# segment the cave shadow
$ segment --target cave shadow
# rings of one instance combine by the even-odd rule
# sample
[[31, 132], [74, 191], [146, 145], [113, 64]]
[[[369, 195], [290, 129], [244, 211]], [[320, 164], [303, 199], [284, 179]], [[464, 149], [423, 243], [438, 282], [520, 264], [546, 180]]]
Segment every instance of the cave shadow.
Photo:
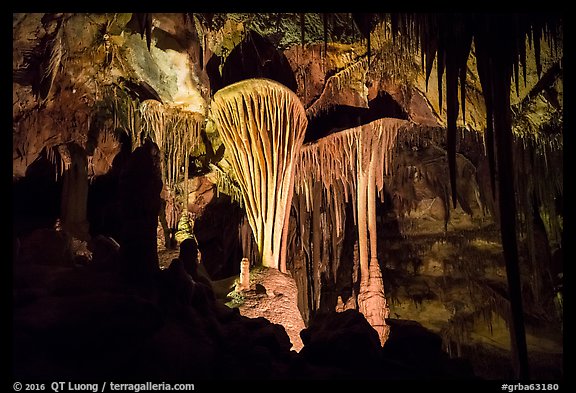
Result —
[[408, 114], [392, 96], [384, 91], [380, 91], [377, 96], [368, 102], [368, 108], [357, 107], [345, 105], [335, 105], [320, 113], [314, 117], [308, 119], [308, 125], [306, 131], [304, 143], [311, 142], [336, 132], [361, 126], [382, 118], [394, 118], [408, 120]]
[[242, 208], [226, 194], [220, 194], [212, 199], [206, 206], [202, 214], [194, 222], [194, 234], [197, 240], [201, 256], [201, 261], [212, 280], [219, 280], [240, 274], [240, 265], [243, 255], [243, 250], [239, 233], [239, 228], [245, 214]]
[[219, 70], [222, 59], [214, 54], [208, 62], [206, 68], [210, 80], [211, 90], [212, 94], [221, 89], [227, 86], [240, 81], [253, 78], [265, 78], [273, 80], [282, 84], [294, 92], [297, 92], [297, 82], [291, 67], [285, 55], [277, 49], [273, 43], [256, 32], [249, 30], [241, 43], [234, 48], [227, 57], [222, 67], [221, 76]]
[[115, 239], [119, 239], [122, 231], [122, 221], [120, 217], [119, 188], [120, 176], [124, 168], [130, 157], [132, 149], [132, 144], [130, 136], [122, 130], [118, 129], [116, 135], [121, 146], [120, 150], [113, 159], [111, 168], [106, 174], [93, 178], [89, 185], [87, 208], [87, 217], [90, 224], [90, 235], [95, 236], [100, 235], [109, 236]]
[[13, 232], [14, 236], [21, 236], [40, 228], [53, 228], [60, 214], [60, 210], [62, 187], [62, 180], [58, 166], [59, 156], [56, 149], [53, 150], [56, 157], [55, 163], [48, 159], [45, 147], [35, 161], [28, 166], [24, 177], [13, 182], [12, 191], [13, 207], [12, 205]]

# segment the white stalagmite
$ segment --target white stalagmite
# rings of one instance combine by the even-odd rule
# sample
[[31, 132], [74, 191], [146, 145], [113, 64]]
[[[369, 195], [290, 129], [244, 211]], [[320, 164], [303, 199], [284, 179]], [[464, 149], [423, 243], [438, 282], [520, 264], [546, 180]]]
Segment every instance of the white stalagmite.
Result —
[[211, 106], [211, 116], [218, 128], [241, 190], [248, 219], [256, 240], [263, 265], [286, 271], [285, 255], [287, 242], [283, 239], [286, 235], [292, 196], [294, 177], [293, 171], [294, 161], [298, 158], [307, 125], [305, 110], [295, 93], [279, 83], [265, 79], [249, 79], [228, 86], [218, 91], [214, 96]]
[[[315, 180], [323, 184], [327, 202], [333, 204], [336, 218], [336, 238], [344, 231], [345, 204], [350, 198], [354, 208], [355, 218], [358, 228], [358, 239], [360, 266], [360, 292], [358, 296], [358, 308], [378, 333], [383, 346], [388, 336], [389, 328], [384, 321], [389, 312], [386, 302], [381, 272], [377, 256], [376, 207], [376, 193], [383, 193], [384, 175], [389, 173], [392, 152], [400, 129], [410, 127], [410, 123], [406, 120], [383, 118], [367, 124], [330, 135], [319, 140], [315, 143], [302, 147], [300, 156], [296, 163], [295, 187], [298, 194], [304, 195], [308, 212], [321, 207], [313, 205], [312, 186]], [[336, 190], [345, 189], [344, 196]]]
[[250, 263], [248, 259], [249, 258], [242, 258], [241, 263], [240, 275], [239, 278], [240, 278], [239, 283], [238, 289], [241, 290], [249, 290], [250, 288]]

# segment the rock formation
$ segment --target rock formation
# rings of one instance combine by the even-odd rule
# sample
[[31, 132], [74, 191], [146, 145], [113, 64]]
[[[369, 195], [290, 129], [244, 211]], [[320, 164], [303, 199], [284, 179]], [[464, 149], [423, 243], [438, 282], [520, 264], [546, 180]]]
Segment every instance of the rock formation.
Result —
[[[238, 378], [255, 369], [270, 378], [470, 375], [444, 356], [466, 357], [479, 375], [497, 379], [528, 378], [554, 379], [562, 377], [563, 199], [563, 16], [555, 13], [465, 14], [443, 13], [182, 13], [14, 13], [13, 18], [13, 211], [15, 367], [21, 377], [53, 378], [52, 374], [98, 377], [96, 365], [106, 365], [103, 373], [119, 376]], [[222, 305], [238, 276], [243, 256], [251, 262], [252, 276], [264, 265], [291, 283], [290, 299], [274, 295], [274, 288], [259, 282], [233, 296], [252, 295], [254, 309], [281, 324], [284, 306], [303, 317], [285, 331], [261, 319], [245, 319]], [[290, 343], [305, 324], [310, 330], [301, 356], [290, 353]], [[200, 263], [177, 251], [189, 238], [197, 241]], [[368, 342], [354, 337], [356, 331], [368, 333]], [[358, 352], [343, 348], [357, 343]], [[349, 354], [338, 358], [338, 348]], [[94, 352], [94, 361], [82, 357]]]
[[211, 108], [211, 115], [216, 123], [227, 149], [230, 153], [236, 179], [242, 192], [243, 200], [249, 222], [254, 234], [263, 265], [286, 271], [285, 260], [289, 212], [291, 204], [294, 178], [293, 167], [303, 141], [307, 122], [304, 111], [296, 95], [285, 87], [273, 81], [252, 79], [236, 83], [218, 91], [215, 95]]

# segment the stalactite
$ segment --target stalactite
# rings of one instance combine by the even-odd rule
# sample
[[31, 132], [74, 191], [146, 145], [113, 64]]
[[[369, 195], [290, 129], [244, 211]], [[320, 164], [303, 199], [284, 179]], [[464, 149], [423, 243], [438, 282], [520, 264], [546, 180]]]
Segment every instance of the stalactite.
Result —
[[62, 20], [59, 20], [56, 29], [56, 33], [54, 37], [50, 42], [49, 46], [48, 55], [42, 64], [40, 82], [39, 100], [41, 104], [44, 104], [49, 97], [56, 77], [61, 66], [65, 51], [63, 44], [63, 35]]
[[457, 200], [456, 173], [456, 150], [457, 126], [456, 122], [458, 115], [458, 107], [457, 86], [458, 82], [457, 53], [452, 49], [447, 52], [447, 60], [446, 75], [447, 83], [446, 87], [447, 95], [447, 141], [448, 163], [450, 181], [452, 196], [453, 207], [456, 208]]
[[493, 81], [494, 125], [497, 144], [497, 160], [500, 179], [499, 183], [499, 205], [502, 242], [506, 264], [509, 293], [511, 301], [512, 321], [511, 335], [513, 352], [516, 360], [516, 369], [520, 378], [526, 378], [528, 374], [527, 350], [521, 292], [520, 271], [519, 273], [516, 231], [516, 211], [514, 195], [514, 182], [512, 148], [512, 138], [510, 114], [510, 65], [504, 62], [496, 55], [493, 64], [496, 70], [493, 74]]
[[462, 25], [464, 26], [460, 26], [463, 35], [460, 42], [461, 46], [459, 46], [457, 50], [458, 64], [460, 76], [460, 97], [461, 95], [460, 103], [462, 110], [462, 115], [463, 123], [465, 126], [466, 90], [466, 79], [468, 67], [468, 62], [469, 54], [471, 49], [473, 37], [472, 33], [470, 29], [467, 25]]
[[341, 225], [341, 219], [339, 216], [339, 210], [336, 205], [340, 206], [341, 202], [335, 199], [330, 208], [330, 234], [326, 236], [329, 237], [331, 241], [332, 249], [332, 278], [333, 282], [336, 282], [341, 257], [342, 245], [343, 236], [337, 234], [336, 228]]
[[[462, 110], [462, 120], [464, 125], [466, 125], [466, 84], [467, 66], [465, 66], [460, 68], [460, 74], [459, 78], [460, 82], [460, 103]], [[465, 62], [467, 62], [467, 55], [466, 58]]]
[[445, 43], [444, 41], [444, 37], [442, 36], [444, 27], [440, 24], [438, 28], [439, 30], [439, 37], [437, 49], [437, 72], [438, 90], [439, 112], [441, 116], [443, 109], [443, 94], [442, 81], [444, 73], [445, 63], [445, 51], [444, 47]]
[[121, 88], [115, 87], [104, 89], [103, 100], [107, 112], [109, 112], [113, 120], [113, 130], [120, 129], [125, 130], [131, 138], [132, 151], [141, 144], [140, 135], [141, 131], [140, 126], [140, 113], [138, 110], [139, 102], [134, 100]]
[[151, 45], [152, 33], [152, 29], [153, 21], [151, 13], [138, 13], [136, 15], [138, 23], [139, 30], [142, 40], [146, 35], [146, 40], [148, 51], [150, 51]]
[[[362, 293], [362, 289], [368, 286], [369, 278], [369, 258], [367, 220], [367, 192], [368, 180], [367, 175], [361, 165], [358, 169], [357, 178], [358, 179], [356, 201], [357, 199], [357, 212], [358, 222], [357, 220], [359, 247], [360, 275], [360, 287]], [[361, 159], [363, 155], [359, 154], [359, 158]]]
[[[319, 220], [316, 215], [325, 214], [325, 223], [331, 221], [335, 226], [330, 234], [332, 245], [331, 249], [337, 250], [339, 239], [343, 233], [346, 213], [345, 205], [349, 199], [352, 203], [358, 230], [358, 241], [360, 292], [362, 296], [362, 307], [370, 323], [378, 329], [383, 343], [387, 339], [384, 335], [387, 330], [376, 326], [385, 326], [384, 320], [378, 320], [380, 314], [372, 312], [386, 303], [381, 275], [379, 282], [375, 268], [380, 270], [377, 258], [376, 221], [376, 194], [384, 188], [383, 177], [389, 172], [391, 159], [399, 130], [409, 127], [409, 122], [397, 119], [380, 119], [365, 125], [336, 133], [304, 146], [295, 165], [295, 191], [300, 197], [312, 202], [307, 204], [306, 209], [311, 212], [314, 220]], [[323, 256], [316, 244], [323, 244], [322, 238], [313, 237], [312, 246], [314, 255], [311, 260], [326, 260], [329, 247], [325, 247]], [[322, 198], [318, 197], [316, 185], [321, 185]], [[333, 265], [338, 256], [335, 250], [331, 255]], [[314, 262], [313, 274], [318, 274], [319, 266]], [[319, 225], [317, 221], [313, 226], [313, 234]], [[317, 205], [325, 200], [325, 207]], [[310, 181], [315, 184], [314, 189], [310, 186]], [[338, 199], [343, 192], [344, 199]], [[337, 269], [332, 265], [334, 275]], [[374, 290], [375, 286], [380, 286], [379, 290]], [[327, 231], [331, 225], [325, 225]], [[370, 275], [374, 269], [374, 278]], [[325, 262], [321, 269], [326, 268]], [[328, 236], [328, 231], [323, 235]]]
[[328, 15], [327, 13], [323, 13], [323, 33], [324, 53], [324, 58], [326, 58], [327, 54], [328, 32], [328, 28], [329, 30], [328, 23]]
[[184, 163], [183, 161], [184, 169], [184, 199], [183, 214], [188, 216], [189, 189], [188, 185], [189, 181], [189, 157], [191, 150], [189, 140], [185, 140], [184, 157]]
[[55, 181], [57, 181], [59, 177], [63, 176], [65, 172], [69, 171], [72, 161], [68, 151], [65, 145], [58, 145], [50, 147], [45, 147], [44, 151], [46, 155], [47, 160], [53, 164], [55, 168]]
[[398, 14], [394, 13], [393, 12], [390, 16], [391, 28], [391, 32], [393, 43], [394, 45], [396, 42], [396, 38], [398, 30], [399, 32], [398, 25]]
[[[517, 97], [519, 97], [519, 68], [518, 61], [516, 60], [513, 62], [514, 76], [514, 77], [516, 92]], [[516, 59], [517, 55], [515, 53], [514, 55], [515, 59]]]
[[425, 55], [424, 47], [420, 46], [420, 54], [421, 70], [426, 76], [426, 89], [427, 91], [428, 78], [429, 72], [428, 74], [426, 70]]
[[301, 44], [302, 48], [304, 48], [305, 40], [305, 13], [301, 13], [299, 14], [300, 18], [301, 38]]
[[200, 133], [203, 123], [204, 117], [201, 113], [185, 111], [179, 108], [160, 103], [154, 100], [146, 100], [141, 104], [140, 108], [143, 124], [143, 130], [158, 146], [163, 156], [162, 164], [162, 169], [164, 180], [171, 189], [181, 180], [181, 167], [183, 163], [187, 162], [191, 149], [195, 148], [203, 143]]
[[[525, 37], [528, 37], [530, 47], [534, 38], [535, 54], [538, 74], [540, 74], [540, 47], [541, 30], [550, 31], [551, 26], [559, 26], [555, 17], [549, 18], [547, 23], [542, 23], [539, 15], [520, 15], [516, 32], [509, 29], [507, 20], [499, 16], [494, 17], [474, 16], [466, 22], [472, 27], [476, 44], [478, 70], [487, 109], [486, 151], [489, 158], [490, 174], [493, 196], [496, 188], [495, 175], [496, 160], [494, 152], [498, 152], [500, 210], [508, 210], [500, 218], [502, 240], [506, 250], [505, 255], [508, 273], [510, 296], [512, 300], [511, 334], [514, 350], [514, 358], [518, 375], [525, 378], [527, 374], [527, 366], [520, 297], [517, 250], [515, 242], [514, 216], [509, 210], [515, 210], [513, 191], [508, 188], [513, 181], [511, 165], [512, 154], [506, 146], [510, 137], [510, 126], [505, 114], [509, 110], [510, 74], [502, 78], [502, 73], [514, 71], [516, 83], [519, 79], [516, 71], [518, 56], [523, 66], [524, 81], [526, 85]], [[461, 40], [460, 36], [443, 35], [433, 31], [439, 21], [447, 16], [432, 15], [427, 18], [422, 27], [428, 30], [428, 34], [419, 34], [422, 39], [420, 46], [424, 51], [426, 61], [427, 79], [432, 68], [428, 53], [434, 54], [437, 50], [430, 50], [435, 44], [435, 39], [448, 43], [452, 40]], [[394, 30], [401, 30], [394, 22], [395, 16], [391, 17]], [[499, 158], [504, 156], [509, 165], [502, 164]], [[438, 67], [441, 67], [441, 54], [438, 50]], [[466, 100], [461, 90], [462, 104]], [[548, 156], [542, 156], [545, 165]], [[461, 88], [464, 81], [461, 77]], [[505, 49], [501, 48], [504, 42]], [[498, 66], [493, 64], [498, 61]]]
[[301, 246], [304, 252], [304, 255], [307, 260], [310, 260], [311, 256], [311, 252], [310, 248], [311, 244], [310, 240], [308, 223], [309, 219], [309, 213], [310, 209], [307, 209], [306, 204], [305, 195], [300, 194], [296, 194], [298, 204], [297, 213], [298, 220], [299, 224], [299, 230], [300, 236]]
[[371, 36], [370, 31], [367, 35], [367, 64], [368, 68], [370, 68], [371, 54]]
[[[200, 132], [204, 122], [204, 116], [199, 113], [183, 110], [178, 107], [163, 104], [155, 100], [146, 100], [140, 105], [139, 112], [143, 135], [155, 142], [161, 152], [160, 169], [166, 193], [165, 199], [167, 203], [161, 208], [160, 219], [168, 245], [170, 244], [171, 232], [176, 230], [182, 213], [187, 215], [188, 193], [187, 189], [188, 177], [188, 158], [192, 150], [203, 143]], [[141, 132], [136, 135], [132, 133], [134, 149], [137, 145], [136, 140]], [[184, 184], [183, 189], [178, 186], [183, 180]], [[184, 173], [181, 172], [184, 165]]]
[[522, 33], [522, 35], [520, 35], [518, 44], [519, 48], [519, 56], [520, 64], [522, 65], [523, 75], [524, 87], [528, 86], [527, 85], [527, 78], [526, 74], [527, 70], [526, 57], [526, 52], [525, 37]]
[[[526, 174], [525, 179], [526, 183], [525, 186], [526, 188], [524, 193], [519, 195], [525, 196], [523, 201], [524, 209], [520, 208], [521, 212], [523, 210], [524, 221], [526, 232], [526, 239], [528, 255], [532, 269], [532, 278], [530, 281], [535, 303], [540, 306], [541, 302], [544, 275], [536, 256], [534, 229], [534, 210], [532, 202], [532, 198], [534, 194], [532, 178], [529, 174]], [[525, 159], [527, 153], [525, 149], [523, 159]]]
[[[286, 216], [285, 216], [281, 238], [279, 270], [282, 272], [287, 272], [287, 251], [289, 239], [290, 219], [291, 203], [288, 203], [286, 207]], [[289, 187], [288, 195], [287, 200], [291, 201], [293, 197], [294, 186], [292, 181]]]
[[321, 257], [322, 259], [321, 247], [323, 235], [321, 221], [321, 215], [322, 189], [319, 181], [314, 181], [314, 184], [312, 192], [313, 198], [313, 204], [314, 208], [311, 212], [312, 216], [312, 240], [311, 244], [312, 248], [312, 276], [314, 292], [314, 308], [318, 309], [320, 305], [321, 283]]
[[[542, 163], [542, 155], [540, 145], [548, 146], [548, 141], [538, 138], [539, 130], [532, 130], [528, 132], [516, 133], [514, 140], [515, 173], [519, 175], [516, 178], [516, 193], [520, 234], [524, 239], [524, 244], [528, 257], [531, 275], [530, 284], [534, 298], [535, 306], [541, 306], [541, 297], [544, 286], [545, 272], [548, 267], [549, 248], [560, 247], [561, 230], [555, 204], [555, 195], [562, 195], [562, 171], [554, 170], [548, 171]], [[540, 217], [543, 219], [548, 245], [539, 243], [537, 250], [535, 242], [535, 234], [534, 221]], [[562, 163], [560, 146], [549, 152], [554, 163], [553, 168], [562, 168]], [[514, 129], [523, 128], [520, 124]]]
[[492, 76], [487, 52], [489, 49], [484, 37], [480, 35], [475, 37], [475, 42], [477, 54], [477, 68], [483, 92], [486, 109], [486, 129], [484, 133], [484, 138], [489, 167], [490, 179], [493, 200], [496, 200], [496, 170], [494, 136], [493, 119], [492, 86], [490, 82]]
[[426, 72], [426, 91], [428, 91], [428, 85], [430, 76], [432, 72], [433, 67], [434, 57], [437, 51], [437, 41], [433, 36], [429, 40], [425, 46]]
[[254, 234], [264, 266], [279, 268], [282, 260], [281, 251], [285, 220], [289, 220], [291, 191], [294, 181], [293, 166], [303, 140], [307, 122], [303, 107], [295, 94], [279, 83], [263, 79], [250, 79], [233, 84], [222, 89], [215, 94], [211, 107], [211, 116], [217, 126], [228, 153], [230, 162], [241, 190], [249, 222]]
[[532, 29], [534, 44], [534, 51], [537, 73], [538, 77], [540, 77], [542, 73], [541, 56], [541, 48], [540, 44], [541, 36], [541, 30], [540, 26], [533, 26]]

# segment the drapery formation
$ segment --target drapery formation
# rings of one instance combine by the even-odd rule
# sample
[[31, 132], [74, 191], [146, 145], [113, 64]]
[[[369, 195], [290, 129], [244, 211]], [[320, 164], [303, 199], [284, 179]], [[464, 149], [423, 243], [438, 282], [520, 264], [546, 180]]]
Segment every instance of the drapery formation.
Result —
[[140, 102], [132, 99], [123, 89], [110, 89], [106, 92], [104, 101], [106, 110], [112, 115], [112, 126], [114, 130], [120, 129], [130, 136], [132, 151], [142, 145], [147, 138], [155, 142], [160, 151], [160, 167], [162, 179], [164, 186], [159, 217], [164, 233], [167, 248], [173, 243], [171, 237], [176, 231], [181, 215], [187, 208], [188, 186], [188, 158], [195, 150], [202, 149], [204, 145], [201, 135], [205, 117], [202, 113], [189, 111], [177, 106], [164, 104], [156, 100], [150, 99]]
[[298, 155], [303, 141], [307, 123], [305, 111], [297, 96], [284, 86], [274, 81], [263, 79], [250, 79], [233, 84], [222, 89], [215, 94], [211, 107], [211, 117], [217, 125], [239, 185], [248, 219], [256, 240], [263, 265], [286, 271], [285, 255], [290, 207], [292, 198], [294, 177], [293, 168], [295, 159]]
[[[177, 107], [166, 105], [154, 100], [146, 100], [139, 106], [142, 119], [142, 127], [145, 135], [149, 136], [158, 146], [161, 152], [161, 171], [166, 190], [164, 197], [165, 203], [163, 207], [164, 212], [160, 212], [160, 220], [164, 230], [166, 246], [170, 245], [170, 231], [175, 232], [182, 212], [187, 212], [188, 186], [188, 158], [192, 150], [203, 144], [200, 134], [204, 121], [204, 116], [199, 113], [182, 110]], [[177, 192], [176, 188], [183, 177], [184, 181], [182, 192], [184, 196], [182, 210], [178, 207]]]
[[[298, 194], [302, 195], [305, 202], [305, 209], [299, 208], [301, 234], [307, 230], [303, 227], [306, 221], [305, 215], [312, 214], [313, 229], [312, 260], [314, 267], [313, 285], [320, 286], [321, 258], [320, 254], [321, 230], [322, 217], [320, 215], [322, 201], [326, 201], [325, 209], [331, 212], [332, 227], [335, 232], [331, 234], [334, 249], [338, 248], [337, 244], [342, 238], [345, 220], [345, 205], [350, 199], [353, 205], [354, 219], [357, 224], [360, 267], [360, 291], [358, 295], [358, 307], [378, 333], [382, 344], [386, 341], [389, 330], [385, 323], [387, 308], [380, 268], [377, 255], [376, 206], [376, 192], [384, 199], [384, 175], [388, 173], [394, 147], [399, 129], [409, 125], [408, 121], [384, 118], [321, 139], [317, 142], [303, 147], [296, 165], [296, 178], [295, 189]], [[332, 274], [336, 275], [337, 263]], [[336, 251], [332, 256], [338, 260]], [[305, 240], [301, 244], [306, 247]]]
[[203, 143], [200, 134], [203, 125], [204, 117], [200, 113], [185, 111], [172, 106], [164, 105], [157, 101], [153, 100], [146, 100], [141, 104], [140, 109], [142, 115], [144, 131], [151, 136], [154, 141], [158, 146], [160, 150], [164, 152], [162, 163], [163, 176], [168, 186], [173, 187], [180, 179], [182, 167], [186, 168], [186, 160], [192, 149]]

